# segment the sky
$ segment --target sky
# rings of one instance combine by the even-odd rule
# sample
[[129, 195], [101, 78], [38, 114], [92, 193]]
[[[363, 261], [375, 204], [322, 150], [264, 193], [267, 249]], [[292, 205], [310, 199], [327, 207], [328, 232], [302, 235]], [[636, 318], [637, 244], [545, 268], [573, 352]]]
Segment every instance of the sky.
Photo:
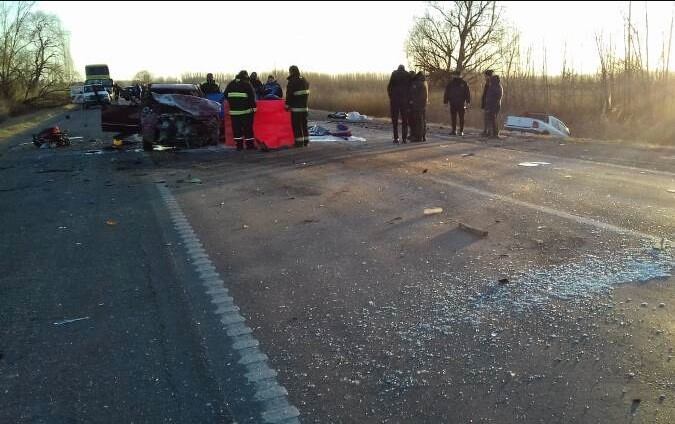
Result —
[[[302, 70], [332, 73], [357, 72], [390, 72], [399, 64], [408, 64], [405, 55], [404, 44], [415, 17], [423, 15], [426, 7], [425, 2], [323, 2], [194, 2], [38, 2], [39, 9], [56, 14], [70, 33], [71, 51], [76, 68], [83, 74], [85, 64], [108, 63], [112, 79], [131, 79], [137, 71], [145, 69], [158, 76], [178, 76], [184, 72], [218, 72], [235, 73], [242, 69], [262, 72], [277, 68], [281, 74], [294, 63]], [[628, 2], [531, 2], [503, 1], [504, 19], [521, 32], [523, 48], [530, 48], [540, 70], [546, 49], [547, 69], [553, 75], [560, 71], [565, 50], [568, 62], [581, 72], [594, 73], [598, 66], [594, 35], [601, 32], [621, 44], [623, 17], [627, 16]], [[637, 25], [643, 28], [646, 5], [650, 29], [650, 66], [656, 65], [664, 33], [670, 25], [673, 2], [633, 2], [633, 13]]]

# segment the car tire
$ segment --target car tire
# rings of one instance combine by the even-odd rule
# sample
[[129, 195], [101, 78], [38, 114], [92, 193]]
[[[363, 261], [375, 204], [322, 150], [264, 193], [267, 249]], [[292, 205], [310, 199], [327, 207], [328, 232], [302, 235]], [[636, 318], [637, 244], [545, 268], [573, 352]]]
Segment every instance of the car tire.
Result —
[[146, 151], [152, 151], [153, 149], [153, 143], [148, 141], [144, 139], [143, 140], [143, 150]]
[[547, 130], [545, 130], [540, 133], [543, 135], [550, 135], [549, 131]]

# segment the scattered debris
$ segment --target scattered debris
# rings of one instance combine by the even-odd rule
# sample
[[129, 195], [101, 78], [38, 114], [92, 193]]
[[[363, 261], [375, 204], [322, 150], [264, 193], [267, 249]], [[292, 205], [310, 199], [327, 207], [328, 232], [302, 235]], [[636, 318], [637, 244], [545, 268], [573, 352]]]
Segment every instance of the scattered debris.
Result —
[[468, 157], [473, 156], [476, 154], [472, 153], [465, 153], [460, 156], [462, 157]]
[[424, 174], [428, 172], [428, 169], [425, 168], [422, 172]]
[[518, 164], [518, 166], [529, 167], [537, 167], [543, 165], [550, 165], [550, 163], [546, 162], [522, 162]]
[[424, 211], [424, 215], [432, 215], [439, 214], [443, 212], [443, 208], [438, 207], [434, 207], [432, 208], [425, 208]]
[[52, 173], [71, 173], [76, 171], [73, 169], [44, 169], [42, 170], [36, 171], [37, 174]]
[[460, 222], [458, 225], [458, 228], [474, 234], [480, 237], [485, 237], [488, 235], [488, 231], [475, 227], [468, 225], [464, 223]]
[[500, 278], [498, 281], [499, 284], [502, 285], [508, 284], [510, 282], [508, 278]]
[[110, 219], [106, 221], [106, 224], [110, 226], [114, 226], [118, 224], [118, 222], [114, 220]]
[[72, 319], [68, 319], [54, 322], [53, 325], [62, 325], [71, 323], [79, 321], [86, 320], [90, 319], [89, 315], [85, 317], [78, 318]]
[[675, 193], [675, 189], [667, 189], [667, 192], [671, 193]]
[[55, 127], [50, 127], [43, 130], [38, 133], [33, 135], [33, 142], [36, 147], [40, 148], [63, 147], [70, 145], [70, 139], [66, 131], [61, 131], [58, 126], [53, 126]]
[[201, 184], [202, 182], [202, 180], [198, 178], [193, 178], [189, 180], [190, 183], [197, 184]]
[[392, 224], [396, 221], [402, 220], [402, 217], [396, 217], [386, 222], [388, 224]]

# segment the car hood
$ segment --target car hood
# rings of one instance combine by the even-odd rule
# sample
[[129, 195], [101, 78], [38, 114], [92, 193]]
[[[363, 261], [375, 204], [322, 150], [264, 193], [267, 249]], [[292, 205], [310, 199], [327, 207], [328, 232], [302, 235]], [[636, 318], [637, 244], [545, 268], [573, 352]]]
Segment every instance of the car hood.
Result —
[[177, 108], [198, 118], [204, 118], [219, 114], [221, 106], [218, 102], [213, 101], [199, 97], [177, 94], [162, 94], [152, 93], [153, 99], [161, 104]]

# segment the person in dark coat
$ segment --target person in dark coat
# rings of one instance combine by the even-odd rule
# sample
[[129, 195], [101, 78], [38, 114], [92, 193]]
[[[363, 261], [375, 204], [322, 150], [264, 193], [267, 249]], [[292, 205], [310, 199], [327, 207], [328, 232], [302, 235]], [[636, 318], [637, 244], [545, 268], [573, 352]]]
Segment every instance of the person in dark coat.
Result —
[[220, 89], [219, 85], [214, 81], [213, 75], [212, 73], [208, 73], [206, 82], [205, 82], [200, 85], [201, 91], [205, 94], [217, 94], [221, 92]]
[[410, 76], [403, 65], [399, 65], [398, 69], [392, 72], [389, 82], [387, 86], [387, 91], [390, 102], [390, 110], [393, 129], [393, 142], [399, 144], [398, 120], [400, 115], [402, 134], [402, 141], [405, 145], [407, 141], [408, 131], [408, 121], [407, 117], [408, 99], [410, 88]]
[[485, 78], [485, 82], [481, 99], [481, 108], [484, 112], [484, 129], [482, 135], [487, 137], [489, 134], [489, 114], [485, 106], [487, 93], [491, 76], [494, 74], [493, 70], [486, 70], [484, 73]]
[[[453, 136], [456, 135], [463, 136], [464, 123], [465, 119], [465, 108], [469, 105], [471, 100], [469, 86], [461, 77], [459, 71], [454, 71], [452, 74], [452, 78], [447, 85], [444, 94], [444, 98], [443, 102], [450, 105], [450, 110], [452, 126], [452, 132], [449, 134]], [[459, 133], [456, 132], [457, 126], [457, 117], [459, 117]]]
[[499, 138], [498, 117], [501, 107], [501, 102], [503, 95], [503, 88], [501, 85], [500, 79], [498, 75], [492, 75], [490, 80], [485, 98], [485, 109], [488, 115], [488, 136], [492, 138]]
[[289, 69], [285, 106], [291, 113], [291, 119], [295, 140], [295, 147], [306, 147], [309, 143], [309, 136], [307, 120], [309, 111], [308, 106], [308, 100], [310, 92], [308, 81], [301, 75], [297, 66], [292, 65]]
[[237, 74], [237, 77], [228, 84], [224, 92], [224, 98], [228, 103], [230, 108], [229, 113], [232, 125], [233, 135], [237, 150], [242, 150], [245, 142], [247, 150], [255, 150], [255, 141], [253, 133], [253, 118], [256, 106], [255, 99], [255, 95], [247, 72], [243, 70]]
[[282, 99], [283, 97], [283, 92], [282, 88], [273, 75], [269, 75], [266, 83], [264, 84], [262, 92], [263, 92], [263, 99], [269, 100]]
[[421, 72], [417, 72], [411, 82], [409, 94], [410, 115], [409, 119], [412, 120], [410, 142], [421, 142], [426, 140], [426, 121], [425, 117], [426, 107], [428, 100], [428, 88], [424, 74]]
[[259, 78], [258, 77], [256, 72], [252, 72], [250, 75], [250, 82], [253, 87], [256, 96], [256, 100], [257, 100], [263, 97], [263, 85]]

